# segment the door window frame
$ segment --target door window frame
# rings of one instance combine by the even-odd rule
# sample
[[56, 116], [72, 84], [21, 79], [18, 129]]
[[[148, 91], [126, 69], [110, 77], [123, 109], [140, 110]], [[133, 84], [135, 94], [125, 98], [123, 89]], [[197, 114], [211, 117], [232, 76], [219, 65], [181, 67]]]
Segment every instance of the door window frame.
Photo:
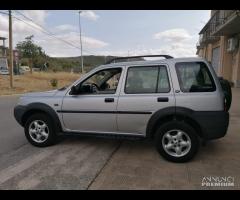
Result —
[[[67, 93], [67, 96], [113, 96], [118, 94], [120, 89], [120, 84], [121, 86], [122, 79], [124, 72], [124, 68], [120, 66], [116, 66], [116, 67], [103, 68], [98, 70], [92, 71], [94, 72], [90, 74], [82, 80], [79, 81], [74, 84], [71, 85], [70, 88]], [[121, 69], [121, 73], [118, 84], [117, 88], [115, 92], [116, 93], [107, 94], [109, 93], [102, 94], [104, 93], [100, 94], [95, 94], [97, 93], [91, 94], [82, 94], [72, 95], [70, 94], [71, 90], [71, 89], [73, 86], [77, 86], [81, 84], [85, 81], [101, 71], [111, 70], [113, 69]]]
[[[162, 64], [154, 64], [144, 65], [140, 65], [128, 66], [126, 70], [126, 73], [124, 77], [125, 77], [125, 82], [121, 85], [123, 85], [123, 91], [122, 91], [124, 95], [150, 95], [163, 94], [167, 94], [171, 93], [173, 85], [172, 87], [172, 85], [170, 73], [169, 69], [167, 65], [168, 64], [164, 64], [160, 63]], [[126, 93], [126, 88], [128, 73], [130, 68], [139, 68], [141, 67], [156, 67], [158, 68], [157, 85], [156, 90], [155, 92], [143, 93], [144, 92], [140, 93]], [[159, 77], [160, 67], [164, 67], [166, 69], [167, 75], [168, 80], [169, 88], [168, 92], [159, 92], [157, 91], [158, 87]]]
[[[217, 88], [214, 78], [212, 74], [212, 71], [211, 71], [206, 63], [201, 61], [191, 61], [189, 62], [176, 62], [175, 65], [175, 69], [178, 82], [179, 87], [181, 92], [184, 93], [188, 94], [207, 93], [212, 93], [216, 92]], [[204, 64], [206, 69], [206, 71], [213, 86], [213, 90], [211, 91], [194, 92], [186, 91], [183, 89], [181, 80], [179, 72], [177, 68], [178, 63], [179, 64], [183, 64], [186, 63], [193, 63]]]

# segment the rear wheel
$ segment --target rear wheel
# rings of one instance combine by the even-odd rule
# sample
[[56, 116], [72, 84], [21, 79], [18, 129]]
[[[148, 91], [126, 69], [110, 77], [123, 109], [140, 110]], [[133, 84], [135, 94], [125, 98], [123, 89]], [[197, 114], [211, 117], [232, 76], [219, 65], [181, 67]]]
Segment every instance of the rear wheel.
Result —
[[55, 143], [57, 138], [56, 135], [51, 118], [48, 115], [40, 113], [39, 114], [35, 114], [31, 116], [30, 116], [25, 125], [25, 135], [28, 140], [32, 145], [40, 147], [44, 147], [49, 146]]
[[198, 150], [199, 146], [199, 139], [197, 135], [195, 130], [189, 125], [183, 122], [170, 122], [165, 124], [158, 129], [156, 133], [155, 142], [156, 147], [159, 153], [166, 159], [170, 161], [177, 162], [186, 162], [190, 160], [194, 157]]

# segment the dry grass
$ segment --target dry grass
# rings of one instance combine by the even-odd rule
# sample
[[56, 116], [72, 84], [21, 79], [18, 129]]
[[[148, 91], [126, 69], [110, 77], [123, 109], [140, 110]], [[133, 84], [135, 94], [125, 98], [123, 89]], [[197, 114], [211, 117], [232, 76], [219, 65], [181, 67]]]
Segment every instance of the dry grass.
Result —
[[80, 74], [75, 74], [64, 72], [59, 72], [55, 73], [51, 72], [33, 72], [33, 74], [28, 73], [23, 75], [14, 76], [14, 88], [11, 89], [9, 83], [9, 76], [4, 75], [0, 75], [0, 95], [18, 94], [27, 92], [44, 91], [54, 89], [56, 89], [51, 86], [50, 80], [52, 79], [56, 79], [58, 80], [58, 84], [57, 88], [60, 88], [71, 83], [80, 78]]

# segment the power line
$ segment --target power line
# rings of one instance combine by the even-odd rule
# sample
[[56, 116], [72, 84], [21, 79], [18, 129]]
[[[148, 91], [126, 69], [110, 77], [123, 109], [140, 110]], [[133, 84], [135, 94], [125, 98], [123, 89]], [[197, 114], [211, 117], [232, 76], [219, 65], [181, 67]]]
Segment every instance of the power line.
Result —
[[[16, 10], [15, 12], [22, 16], [26, 19], [32, 22], [36, 25], [42, 29], [38, 29], [40, 28], [37, 29], [44, 33], [57, 39], [75, 48], [80, 49], [81, 49], [80, 47], [76, 46], [70, 42], [67, 41], [63, 39], [56, 36], [57, 35], [49, 31], [44, 27], [38, 23], [37, 23], [32, 19], [28, 17], [19, 11]], [[33, 27], [32, 25], [21, 19], [17, 18], [19, 20], [24, 22]], [[88, 52], [92, 54], [96, 54], [88, 50], [85, 50], [85, 52]], [[36, 28], [35, 26], [34, 28]], [[15, 17], [16, 19], [16, 16]]]
[[[22, 19], [19, 18], [14, 15], [12, 15], [12, 17], [30, 26], [35, 29], [37, 28], [39, 30], [43, 33], [44, 33], [57, 39], [62, 41], [63, 42], [64, 42], [69, 45], [75, 48], [81, 49], [80, 48], [67, 41], [64, 40], [53, 35], [53, 33], [51, 33], [45, 30], [44, 29], [42, 26], [40, 30], [38, 27], [36, 27]], [[8, 15], [8, 13], [5, 13], [0, 11], [0, 13]], [[41, 25], [39, 25], [35, 23], [34, 23], [35, 25], [39, 26]], [[33, 21], [32, 19], [31, 21]]]
[[[43, 33], [44, 33], [61, 41], [75, 48], [80, 49], [80, 47], [76, 46], [71, 43], [67, 41], [65, 41], [65, 40], [55, 36], [54, 34], [50, 32], [45, 30], [45, 29], [41, 27], [41, 29], [37, 27], [36, 27], [22, 19], [19, 18], [15, 16], [13, 16], [14, 18], [20, 21], [21, 21], [26, 24], [34, 28], [35, 29], [37, 28], [39, 30]], [[38, 24], [34, 23], [35, 25], [39, 26]]]
[[1, 14], [10, 15], [6, 12], [0, 11]]
[[[33, 24], [31, 24], [24, 20], [19, 18], [14, 15], [12, 15], [13, 18], [18, 20], [24, 23], [33, 28], [34, 28], [35, 31], [36, 29], [36, 28], [43, 33], [49, 36], [54, 37], [54, 38], [59, 40], [72, 47], [79, 49], [81, 49], [80, 47], [76, 46], [70, 42], [67, 41], [63, 39], [56, 36], [55, 35], [55, 34], [47, 30], [44, 27], [37, 23], [35, 21], [21, 13], [22, 12], [16, 11], [14, 12], [16, 12], [20, 15], [24, 16], [24, 17], [32, 22], [33, 22]], [[95, 54], [95, 53], [90, 51], [86, 49], [84, 51], [89, 53], [91, 54]], [[6, 12], [0, 11], [1, 14], [10, 15]], [[34, 23], [36, 26], [33, 26]]]

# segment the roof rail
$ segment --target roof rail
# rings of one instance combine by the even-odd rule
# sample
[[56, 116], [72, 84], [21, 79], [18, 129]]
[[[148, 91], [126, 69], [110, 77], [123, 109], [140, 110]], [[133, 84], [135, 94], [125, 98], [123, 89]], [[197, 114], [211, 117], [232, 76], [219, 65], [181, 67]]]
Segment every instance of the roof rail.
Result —
[[172, 56], [168, 55], [144, 55], [140, 56], [136, 56], [124, 57], [117, 57], [110, 60], [105, 63], [105, 64], [109, 64], [113, 62], [115, 63], [116, 60], [127, 59], [139, 58], [148, 57], [164, 57], [165, 59], [169, 59], [174, 58]]

